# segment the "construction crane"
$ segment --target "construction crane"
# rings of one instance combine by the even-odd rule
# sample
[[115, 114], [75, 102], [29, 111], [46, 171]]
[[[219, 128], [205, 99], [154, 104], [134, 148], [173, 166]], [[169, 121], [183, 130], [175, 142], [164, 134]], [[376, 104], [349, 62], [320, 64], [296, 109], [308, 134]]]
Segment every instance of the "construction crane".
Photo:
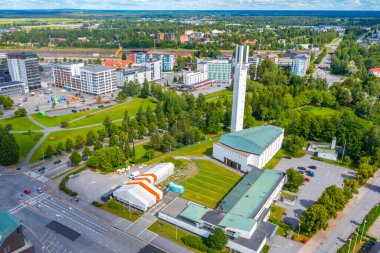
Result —
[[123, 61], [122, 63], [122, 49], [123, 49], [120, 43], [119, 42], [119, 47], [115, 54], [115, 57], [116, 55], [119, 59], [119, 62], [122, 66]]

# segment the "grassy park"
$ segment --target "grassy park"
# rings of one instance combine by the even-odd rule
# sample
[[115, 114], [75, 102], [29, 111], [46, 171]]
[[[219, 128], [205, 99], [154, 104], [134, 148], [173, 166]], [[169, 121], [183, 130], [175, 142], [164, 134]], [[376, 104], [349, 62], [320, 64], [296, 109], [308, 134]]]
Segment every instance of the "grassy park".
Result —
[[232, 90], [228, 90], [226, 89], [224, 90], [223, 90], [213, 93], [205, 95], [206, 100], [212, 100], [216, 98], [218, 98], [224, 96], [232, 96], [233, 94]]
[[82, 135], [82, 137], [86, 138], [87, 133], [91, 130], [95, 131], [102, 129], [103, 127], [102, 125], [94, 127], [72, 130], [66, 130], [54, 132], [50, 134], [38, 148], [33, 155], [30, 161], [32, 163], [37, 161], [43, 158], [43, 150], [46, 150], [47, 146], [50, 145], [55, 149], [58, 144], [58, 143], [62, 142], [64, 145], [67, 138], [71, 138], [74, 143], [75, 143], [75, 139], [77, 135]]
[[154, 109], [154, 103], [152, 100], [148, 99], [143, 99], [139, 98], [134, 100], [133, 101], [116, 105], [111, 108], [107, 110], [104, 110], [89, 117], [84, 118], [70, 124], [70, 127], [74, 128], [77, 127], [81, 127], [83, 126], [97, 124], [103, 122], [103, 121], [106, 116], [110, 116], [111, 120], [123, 119], [125, 111], [128, 110], [130, 116], [135, 116], [138, 111], [139, 107], [142, 106], [144, 110], [149, 105], [151, 105], [152, 109]]
[[196, 144], [180, 149], [177, 150], [172, 153], [173, 156], [211, 156], [212, 154], [213, 143], [217, 142], [219, 139], [219, 137], [218, 137]]
[[139, 218], [141, 217], [143, 213], [134, 209], [130, 208], [127, 206], [121, 203], [114, 200], [110, 200], [105, 203], [105, 204], [101, 206], [102, 209], [111, 213], [118, 216], [128, 220], [134, 222]]
[[30, 131], [37, 130], [41, 130], [42, 128], [33, 123], [29, 118], [25, 117], [20, 117], [16, 118], [15, 117], [11, 118], [8, 118], [0, 120], [0, 125], [2, 125], [4, 127], [9, 124], [11, 124], [13, 128], [12, 130], [15, 131], [25, 131], [32, 130]]
[[194, 160], [199, 168], [199, 171], [194, 177], [186, 179], [183, 185], [185, 188], [184, 198], [198, 203], [211, 208], [215, 208], [223, 197], [234, 187], [236, 183], [240, 180], [241, 176], [221, 166], [216, 164], [211, 161], [205, 160]]
[[303, 107], [302, 106], [301, 111], [305, 112], [309, 112], [315, 115], [320, 116], [325, 116], [333, 114], [337, 111], [336, 110], [329, 108], [325, 107], [309, 106], [307, 107]]
[[41, 138], [43, 135], [43, 133], [35, 133], [27, 134], [29, 133], [26, 133], [22, 134], [14, 134], [14, 136], [18, 145], [20, 149], [19, 151], [20, 153], [20, 158], [19, 162], [22, 162], [23, 160], [34, 146]]

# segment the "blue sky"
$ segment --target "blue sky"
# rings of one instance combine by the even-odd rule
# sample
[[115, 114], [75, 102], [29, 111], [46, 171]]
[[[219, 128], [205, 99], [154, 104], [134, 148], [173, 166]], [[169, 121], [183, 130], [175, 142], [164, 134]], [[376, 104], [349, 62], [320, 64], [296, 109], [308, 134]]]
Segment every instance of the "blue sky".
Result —
[[88, 9], [139, 10], [174, 10], [178, 9], [185, 10], [234, 10], [238, 9], [253, 10], [289, 10], [293, 9], [298, 10], [380, 10], [380, 0], [12, 0], [10, 1], [5, 1], [1, 4], [0, 9], [45, 9], [68, 8]]

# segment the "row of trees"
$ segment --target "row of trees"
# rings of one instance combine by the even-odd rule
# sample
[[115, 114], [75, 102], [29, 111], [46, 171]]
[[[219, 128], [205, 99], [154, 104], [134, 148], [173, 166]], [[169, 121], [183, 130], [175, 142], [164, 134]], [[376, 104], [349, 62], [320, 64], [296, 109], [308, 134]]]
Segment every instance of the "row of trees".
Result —
[[0, 124], [0, 164], [3, 165], [10, 165], [14, 164], [18, 161], [19, 157], [19, 147], [17, 144], [13, 134], [10, 133], [12, 126], [8, 125], [4, 127]]

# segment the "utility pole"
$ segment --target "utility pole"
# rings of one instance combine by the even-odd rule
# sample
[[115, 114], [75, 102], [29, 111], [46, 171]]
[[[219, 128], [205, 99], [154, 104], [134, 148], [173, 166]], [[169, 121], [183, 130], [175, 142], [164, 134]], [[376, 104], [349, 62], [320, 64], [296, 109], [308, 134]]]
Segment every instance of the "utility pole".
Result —
[[343, 162], [343, 160], [345, 153], [346, 144], [347, 140], [345, 140], [343, 151], [343, 152], [341, 160], [341, 165]]

